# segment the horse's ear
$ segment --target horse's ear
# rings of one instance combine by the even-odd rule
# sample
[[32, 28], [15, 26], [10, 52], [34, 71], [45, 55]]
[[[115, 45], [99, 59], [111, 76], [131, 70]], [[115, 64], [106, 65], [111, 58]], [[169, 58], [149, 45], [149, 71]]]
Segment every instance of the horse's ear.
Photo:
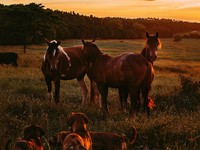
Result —
[[146, 37], [149, 38], [149, 34], [150, 33], [146, 32]]
[[90, 121], [87, 116], [83, 113], [80, 114], [81, 116], [84, 120], [87, 125], [88, 121], [89, 123]]
[[157, 31], [156, 33], [156, 37], [158, 38], [159, 37], [159, 33]]
[[83, 45], [85, 45], [86, 44], [83, 38], [82, 41]]
[[45, 42], [48, 44], [51, 42], [46, 38], [44, 38]]

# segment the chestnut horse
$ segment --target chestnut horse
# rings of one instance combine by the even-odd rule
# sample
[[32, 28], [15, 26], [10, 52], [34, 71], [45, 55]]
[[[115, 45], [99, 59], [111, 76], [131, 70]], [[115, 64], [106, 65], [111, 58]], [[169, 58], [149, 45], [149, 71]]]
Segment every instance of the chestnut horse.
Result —
[[42, 72], [43, 72], [50, 97], [50, 99], [51, 103], [53, 98], [52, 91], [52, 82], [54, 82], [55, 86], [55, 103], [58, 104], [59, 102], [60, 84], [60, 80], [70, 80], [76, 78], [79, 83], [82, 90], [83, 98], [82, 102], [82, 106], [85, 106], [88, 90], [84, 81], [84, 77], [86, 73], [86, 66], [83, 55], [82, 46], [64, 48], [60, 46], [60, 42], [55, 40], [51, 41], [46, 40], [48, 47], [44, 56], [44, 60], [42, 64]]
[[[145, 44], [145, 46], [142, 51], [141, 54], [142, 55], [153, 65], [153, 62], [156, 61], [157, 57], [157, 52], [160, 47], [161, 49], [161, 43], [159, 38], [159, 34], [157, 31], [155, 36], [153, 35], [149, 35], [148, 31], [147, 33], [146, 31], [146, 39], [147, 37]], [[128, 90], [127, 86], [126, 88], [119, 88], [119, 97], [122, 109], [126, 109], [127, 105]], [[140, 91], [138, 91], [138, 110], [140, 106]], [[151, 74], [153, 75], [152, 77], [152, 81], [153, 81], [154, 75], [155, 74]], [[145, 104], [144, 106], [144, 112], [145, 110]], [[146, 93], [144, 92], [145, 93], [141, 95], [143, 95]], [[143, 97], [144, 99], [144, 96]], [[149, 98], [150, 100], [150, 97]]]
[[141, 88], [144, 96], [145, 106], [148, 114], [149, 112], [148, 103], [149, 99], [148, 95], [151, 87], [152, 78], [153, 74], [153, 69], [152, 65], [146, 58], [139, 54], [129, 53], [124, 53], [119, 56], [115, 57], [105, 54], [92, 42], [86, 42], [82, 39], [83, 47], [83, 52], [87, 61], [90, 63], [90, 67], [87, 73], [90, 80], [95, 82], [97, 86], [99, 92], [101, 96], [103, 113], [108, 116], [109, 112], [107, 104], [108, 87], [124, 89], [127, 88], [130, 95], [131, 101], [131, 105], [130, 114], [132, 115], [135, 111], [138, 106], [138, 92]]
[[157, 31], [155, 36], [153, 35], [149, 35], [148, 31], [147, 33], [146, 31], [146, 38], [147, 38], [145, 43], [145, 47], [143, 49], [141, 53], [146, 59], [147, 57], [147, 59], [153, 66], [153, 62], [156, 61], [157, 57], [157, 53], [158, 49], [162, 48], [161, 47], [161, 43], [159, 38], [159, 34]]

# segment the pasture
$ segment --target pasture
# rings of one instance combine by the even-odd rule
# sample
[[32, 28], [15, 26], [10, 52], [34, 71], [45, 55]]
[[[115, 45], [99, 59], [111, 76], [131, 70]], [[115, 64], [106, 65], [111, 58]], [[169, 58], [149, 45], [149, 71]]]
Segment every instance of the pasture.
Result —
[[[117, 89], [109, 89], [108, 101], [108, 105], [110, 112], [110, 118], [106, 120], [102, 120], [98, 107], [90, 106], [88, 99], [86, 108], [82, 109], [81, 104], [82, 97], [80, 88], [76, 79], [67, 81], [61, 81], [60, 98], [61, 103], [56, 107], [50, 110], [47, 94], [47, 88], [41, 70], [41, 65], [46, 47], [46, 44], [34, 45], [27, 46], [27, 54], [23, 54], [22, 50], [22, 46], [0, 46], [0, 52], [10, 51], [17, 52], [19, 56], [18, 68], [8, 65], [0, 65], [0, 72], [0, 143], [2, 147], [8, 139], [12, 139], [12, 143], [21, 136], [23, 127], [32, 124], [39, 124], [45, 129], [48, 140], [56, 131], [67, 130], [67, 118], [70, 112], [75, 111], [81, 111], [85, 113], [91, 121], [88, 125], [88, 130], [111, 132], [116, 132], [120, 134], [129, 134], [128, 129], [133, 125], [137, 128], [138, 132], [134, 149], [172, 149], [179, 150], [200, 149], [200, 41], [192, 39], [184, 39], [180, 42], [175, 43], [172, 39], [161, 39], [162, 45], [162, 49], [158, 51], [158, 59], [154, 62], [155, 75], [150, 96], [155, 100], [156, 107], [152, 111], [149, 118], [140, 110], [136, 117], [129, 118], [129, 112], [121, 112]], [[144, 40], [97, 40], [96, 43], [103, 52], [114, 56], [127, 51], [138, 53], [142, 50], [144, 44]], [[82, 45], [81, 40], [67, 40], [61, 42], [61, 46], [67, 46]], [[89, 79], [85, 77], [88, 87], [89, 89]]]

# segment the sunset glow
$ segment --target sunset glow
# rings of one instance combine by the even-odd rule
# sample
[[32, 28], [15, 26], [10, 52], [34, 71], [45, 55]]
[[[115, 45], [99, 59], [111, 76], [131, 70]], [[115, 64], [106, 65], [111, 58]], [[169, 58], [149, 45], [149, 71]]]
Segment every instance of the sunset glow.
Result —
[[33, 1], [25, 0], [10, 0], [2, 1], [1, 3], [6, 5], [24, 3], [22, 4], [27, 4], [32, 2], [37, 3], [41, 3], [46, 7], [44, 8], [49, 8], [54, 10], [59, 9], [57, 10], [68, 11], [66, 12], [73, 11], [85, 15], [92, 15], [98, 17], [112, 17], [135, 18], [145, 18], [149, 17], [158, 18], [166, 18], [179, 20], [196, 22], [200, 22], [200, 0], [102, 0], [98, 1], [90, 0], [37, 0]]

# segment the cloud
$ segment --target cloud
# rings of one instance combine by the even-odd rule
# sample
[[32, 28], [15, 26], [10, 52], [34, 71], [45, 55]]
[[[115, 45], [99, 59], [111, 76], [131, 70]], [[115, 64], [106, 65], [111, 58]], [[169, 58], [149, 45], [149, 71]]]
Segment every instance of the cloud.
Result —
[[178, 8], [179, 9], [184, 9], [191, 8], [200, 7], [200, 2], [195, 2], [197, 3], [192, 3], [180, 5]]

